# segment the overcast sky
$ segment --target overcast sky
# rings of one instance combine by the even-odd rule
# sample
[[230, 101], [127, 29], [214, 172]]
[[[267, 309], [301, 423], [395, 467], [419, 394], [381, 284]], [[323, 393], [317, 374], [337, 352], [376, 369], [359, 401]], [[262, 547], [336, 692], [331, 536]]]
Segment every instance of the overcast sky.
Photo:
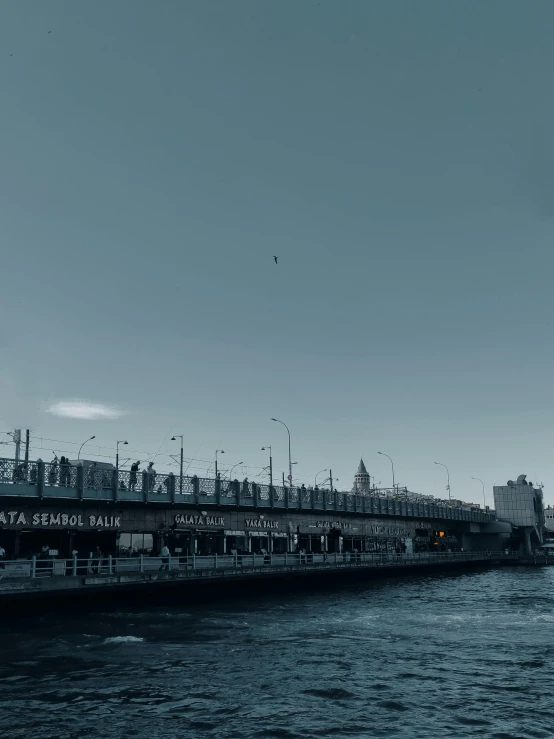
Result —
[[[0, 5], [0, 222], [2, 245], [0, 307], [0, 429], [32, 428], [34, 455], [75, 454], [75, 447], [38, 438], [80, 442], [93, 434], [104, 449], [89, 445], [88, 459], [114, 454], [116, 439], [127, 439], [134, 458], [147, 459], [159, 451], [155, 466], [163, 470], [180, 447], [170, 435], [184, 433], [185, 458], [199, 457], [189, 470], [205, 474], [218, 447], [225, 450], [221, 465], [244, 461], [250, 468], [234, 472], [254, 479], [268, 459], [260, 447], [272, 444], [276, 477], [287, 468], [287, 436], [272, 415], [290, 425], [295, 478], [308, 484], [319, 470], [331, 467], [339, 488], [350, 489], [361, 454], [376, 481], [391, 485], [390, 463], [377, 450], [394, 458], [397, 482], [419, 492], [445, 496], [446, 474], [434, 461], [449, 465], [453, 497], [481, 501], [480, 476], [492, 504], [492, 486], [523, 473], [544, 484], [546, 501], [554, 502], [554, 396], [552, 91], [554, 6], [553, 0], [274, 0], [95, 0], [4, 0]], [[48, 412], [52, 406], [82, 416], [76, 398], [101, 406], [96, 418], [73, 418]]]

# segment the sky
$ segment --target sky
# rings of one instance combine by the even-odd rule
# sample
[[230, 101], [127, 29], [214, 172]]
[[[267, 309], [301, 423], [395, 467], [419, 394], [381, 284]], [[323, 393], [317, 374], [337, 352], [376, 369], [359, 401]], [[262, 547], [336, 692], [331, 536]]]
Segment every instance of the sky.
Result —
[[[554, 206], [552, 140], [552, 91], [554, 4], [551, 0], [278, 0], [96, 0], [4, 0], [0, 5], [0, 223], [2, 288], [0, 292], [0, 430], [31, 428], [31, 457], [71, 456], [90, 435], [85, 458], [113, 460], [117, 440], [128, 440], [121, 457], [154, 461], [158, 470], [170, 469], [181, 443], [170, 436], [183, 433], [188, 473], [208, 474], [218, 448], [222, 470], [243, 461], [233, 474], [262, 482], [271, 444], [275, 478], [288, 471], [287, 431], [270, 418], [282, 419], [290, 428], [294, 482], [312, 484], [317, 471], [331, 469], [338, 489], [349, 490], [361, 455], [376, 483], [391, 486], [391, 456], [397, 482], [413, 491], [445, 497], [447, 464], [453, 497], [481, 502], [481, 478], [492, 506], [492, 486], [526, 473], [530, 481], [543, 483], [546, 502], [554, 503], [553, 266]], [[10, 437], [2, 435], [4, 456], [12, 456]]]

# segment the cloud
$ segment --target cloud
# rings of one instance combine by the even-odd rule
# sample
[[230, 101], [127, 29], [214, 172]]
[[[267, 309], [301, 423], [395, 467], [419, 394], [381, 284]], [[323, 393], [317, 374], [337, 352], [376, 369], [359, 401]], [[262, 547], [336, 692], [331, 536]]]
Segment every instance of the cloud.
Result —
[[106, 419], [110, 420], [117, 419], [126, 414], [127, 412], [116, 407], [105, 404], [91, 402], [91, 401], [77, 399], [73, 400], [58, 401], [50, 405], [45, 411], [58, 416], [87, 420], [95, 420]]

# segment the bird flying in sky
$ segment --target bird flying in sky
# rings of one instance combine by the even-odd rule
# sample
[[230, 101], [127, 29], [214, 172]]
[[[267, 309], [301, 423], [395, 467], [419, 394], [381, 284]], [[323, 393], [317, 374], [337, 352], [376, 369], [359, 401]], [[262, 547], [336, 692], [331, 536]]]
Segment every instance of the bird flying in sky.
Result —
[[277, 256], [273, 256], [274, 259], [276, 264], [278, 263], [278, 258]]

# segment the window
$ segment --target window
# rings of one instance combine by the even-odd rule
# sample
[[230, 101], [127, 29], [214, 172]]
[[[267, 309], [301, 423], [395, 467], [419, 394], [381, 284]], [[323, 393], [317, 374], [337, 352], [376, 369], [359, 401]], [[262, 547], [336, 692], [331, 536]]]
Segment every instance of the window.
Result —
[[153, 534], [137, 534], [121, 533], [119, 541], [119, 548], [120, 554], [126, 553], [131, 550], [137, 554], [148, 554], [152, 552], [153, 544]]

